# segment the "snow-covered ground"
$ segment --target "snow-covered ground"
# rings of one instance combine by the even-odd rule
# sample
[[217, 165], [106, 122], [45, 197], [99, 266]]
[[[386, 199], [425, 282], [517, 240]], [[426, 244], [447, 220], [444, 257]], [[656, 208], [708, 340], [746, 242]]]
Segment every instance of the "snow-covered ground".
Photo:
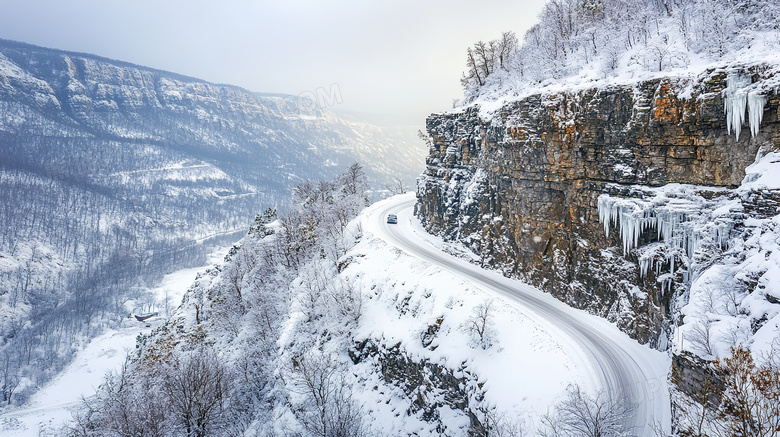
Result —
[[[668, 424], [667, 356], [637, 344], [606, 321], [568, 307], [540, 291], [444, 253], [463, 250], [425, 233], [411, 213], [413, 194], [381, 201], [364, 212], [361, 221], [364, 235], [348, 254], [340, 277], [363, 292], [362, 316], [349, 340], [369, 340], [384, 350], [396, 349], [412, 362], [434, 363], [451, 372], [455, 378], [464, 378], [471, 407], [523, 425], [529, 432], [537, 428], [540, 416], [565, 397], [567, 385], [577, 384], [590, 394], [605, 389], [613, 398], [631, 396], [630, 401], [640, 402], [638, 424], [652, 418]], [[33, 397], [24, 408], [0, 416], [0, 435], [18, 437], [48, 435], [70, 418], [69, 408], [77, 405], [81, 397], [91, 395], [105, 373], [120, 367], [127, 351], [134, 348], [136, 336], [160, 323], [161, 318], [150, 327], [129, 320], [120, 330], [109, 332], [93, 340], [65, 371]], [[412, 410], [403, 387], [385, 378], [372, 357], [352, 367], [354, 396], [365, 412], [364, 420], [371, 430], [380, 430], [385, 435], [464, 435], [469, 427], [468, 416], [448, 405], [446, 392], [422, 385], [414, 391], [437, 409], [444, 431]], [[493, 302], [490, 347], [482, 348], [464, 327], [480, 303]], [[186, 269], [167, 276], [156, 290], [160, 302], [167, 291], [177, 302], [201, 269]], [[398, 213], [400, 223], [390, 226], [383, 222], [388, 212]], [[211, 261], [221, 260], [222, 252]]]
[[[430, 264], [397, 249], [376, 238], [367, 238], [356, 247], [352, 254], [363, 254], [345, 270], [345, 274], [361, 283], [361, 288], [374, 290], [374, 294], [364, 304], [363, 319], [355, 338], [378, 339], [387, 346], [399, 345], [402, 352], [415, 361], [428, 361], [453, 369], [462, 369], [476, 376], [484, 391], [487, 404], [496, 409], [496, 414], [521, 419], [529, 426], [559, 400], [568, 385], [577, 383], [589, 392], [599, 389], [599, 381], [585, 354], [556, 328], [516, 303], [505, 299], [440, 266]], [[404, 413], [409, 404], [402, 402], [381, 403], [382, 393], [373, 394], [368, 390], [357, 396], [369, 412], [373, 429], [380, 429], [388, 435], [428, 435], [424, 428], [431, 425], [421, 422], [411, 429], [413, 420]], [[492, 302], [493, 329], [491, 346], [484, 351], [461, 326], [473, 315], [475, 307], [486, 302]], [[439, 328], [431, 344], [426, 347], [421, 338], [431, 325]], [[464, 420], [460, 425], [465, 433], [469, 425], [465, 417], [453, 415], [454, 420]], [[446, 435], [458, 435], [456, 423], [448, 423], [451, 428]], [[425, 393], [430, 402], [435, 402], [436, 394]], [[376, 386], [379, 381], [372, 381], [367, 387]]]
[[[79, 404], [82, 397], [93, 395], [96, 387], [102, 383], [105, 375], [120, 368], [128, 352], [135, 349], [136, 338], [139, 334], [148, 333], [164, 321], [164, 308], [160, 308], [160, 316], [149, 320], [145, 323], [140, 323], [133, 319], [124, 320], [119, 329], [109, 331], [93, 339], [60, 374], [39, 390], [26, 405], [18, 409], [6, 412], [0, 416], [0, 434], [4, 437], [29, 437], [45, 435], [54, 435], [71, 417], [71, 408]], [[166, 294], [175, 307], [194, 280], [196, 275], [222, 260], [229, 248], [219, 248], [212, 253], [206, 266], [184, 269], [166, 275], [159, 285], [152, 290], [157, 296], [157, 302], [163, 302]]]

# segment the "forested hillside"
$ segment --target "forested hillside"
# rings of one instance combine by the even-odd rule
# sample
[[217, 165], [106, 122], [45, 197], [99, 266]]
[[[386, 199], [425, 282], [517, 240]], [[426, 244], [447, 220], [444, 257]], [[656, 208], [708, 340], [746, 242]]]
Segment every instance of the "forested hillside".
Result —
[[465, 91], [464, 103], [478, 101], [487, 107], [496, 108], [489, 102], [510, 100], [548, 86], [555, 89], [576, 84], [581, 87], [600, 81], [619, 83], [662, 76], [672, 71], [701, 70], [703, 66], [715, 62], [723, 66], [734, 63], [761, 63], [775, 57], [780, 40], [777, 32], [780, 18], [780, 4], [773, 0], [551, 0], [546, 3], [539, 17], [539, 22], [527, 31], [521, 41], [509, 31], [496, 40], [476, 43], [467, 53], [467, 68], [462, 81]]
[[[306, 426], [338, 429], [341, 435], [361, 435], [359, 409], [344, 386], [336, 390], [337, 372], [342, 365], [333, 358], [305, 351], [320, 341], [318, 334], [338, 338], [353, 327], [361, 314], [361, 291], [337, 277], [338, 262], [361, 234], [360, 227], [349, 223], [367, 204], [367, 179], [361, 167], [356, 163], [332, 181], [305, 181], [294, 190], [294, 207], [273, 222], [271, 216], [259, 217], [246, 237], [231, 249], [224, 264], [210, 269], [191, 286], [174, 317], [148, 336], [140, 338], [138, 353], [129, 356], [125, 367], [107, 379], [94, 398], [86, 400], [78, 412], [68, 434], [76, 436], [123, 435], [243, 435], [250, 427], [292, 436], [301, 431], [284, 427], [275, 414], [293, 414], [284, 406], [298, 389], [303, 397], [308, 397], [307, 384], [318, 385], [314, 401], [319, 412], [306, 410]], [[304, 354], [291, 359], [303, 366], [289, 375], [284, 363], [293, 355]], [[278, 346], [283, 338], [292, 350], [282, 354]], [[284, 386], [288, 376], [297, 380], [287, 382], [297, 388]]]
[[308, 177], [331, 177], [350, 162], [366, 160], [366, 170], [378, 188], [395, 177], [408, 181], [415, 177], [420, 153], [410, 144], [391, 138], [376, 126], [341, 119], [315, 103], [290, 96], [256, 94], [237, 88], [87, 55], [52, 50], [9, 41], [0, 41], [0, 404], [18, 402], [56, 372], [88, 338], [132, 311], [156, 307], [142, 291], [172, 268], [195, 265], [202, 260], [205, 243], [236, 241], [256, 213], [267, 207], [286, 206], [293, 186]]

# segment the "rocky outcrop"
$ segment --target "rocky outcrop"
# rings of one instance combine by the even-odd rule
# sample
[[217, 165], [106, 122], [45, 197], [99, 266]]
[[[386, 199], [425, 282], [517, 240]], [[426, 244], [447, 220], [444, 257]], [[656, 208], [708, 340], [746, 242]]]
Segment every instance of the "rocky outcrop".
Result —
[[365, 340], [355, 344], [355, 348], [348, 351], [354, 365], [366, 360], [373, 360], [384, 381], [399, 388], [407, 398], [408, 404], [407, 415], [419, 415], [424, 421], [436, 424], [438, 432], [444, 435], [448, 425], [440, 415], [442, 407], [463, 411], [469, 418], [468, 437], [482, 437], [488, 435], [484, 415], [490, 409], [480, 403], [484, 397], [482, 383], [477, 380], [477, 376], [467, 370], [464, 362], [461, 368], [457, 370], [458, 376], [451, 369], [426, 359], [416, 360], [401, 350], [400, 345], [388, 347], [371, 340]]
[[721, 375], [716, 372], [711, 363], [696, 356], [688, 352], [682, 352], [673, 356], [672, 361], [671, 380], [682, 393], [702, 404], [707, 403], [711, 405], [718, 405], [722, 394], [723, 381]]
[[[624, 252], [619, 231], [607, 234], [599, 219], [598, 198], [602, 193], [617, 197], [642, 197], [641, 188], [679, 183], [710, 187], [737, 187], [759, 151], [780, 149], [779, 96], [765, 91], [761, 129], [753, 138], [746, 128], [737, 139], [728, 129], [724, 114], [724, 99], [728, 73], [724, 71], [709, 71], [697, 78], [648, 80], [634, 84], [530, 96], [507, 104], [487, 118], [472, 107], [453, 113], [431, 115], [426, 122], [431, 145], [425, 172], [418, 181], [417, 213], [428, 230], [464, 242], [480, 255], [481, 262], [531, 283], [573, 305], [608, 318], [638, 340], [664, 349], [666, 341], [663, 333], [675, 291], [675, 281], [661, 280], [651, 271], [641, 277], [636, 251]], [[766, 69], [755, 68], [742, 72], [755, 83], [766, 79]], [[646, 229], [639, 237], [644, 244], [659, 240], [655, 230]], [[724, 195], [717, 190], [702, 189], [702, 197]]]

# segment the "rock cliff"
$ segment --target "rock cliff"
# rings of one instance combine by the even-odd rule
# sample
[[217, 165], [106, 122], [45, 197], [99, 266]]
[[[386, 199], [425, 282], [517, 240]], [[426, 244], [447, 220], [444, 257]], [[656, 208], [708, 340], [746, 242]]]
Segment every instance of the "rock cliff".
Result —
[[[485, 116], [477, 106], [430, 116], [427, 121], [430, 150], [424, 174], [418, 179], [417, 213], [429, 231], [462, 241], [480, 255], [481, 262], [528, 281], [564, 301], [610, 319], [637, 340], [664, 349], [667, 345], [669, 316], [674, 310], [675, 296], [683, 293], [690, 273], [694, 244], [682, 244], [689, 252], [653, 258], [637, 249], [665, 240], [665, 217], [678, 223], [696, 215], [702, 204], [694, 204], [691, 210], [667, 217], [658, 212], [645, 212], [630, 230], [626, 219], [618, 233], [615, 224], [628, 214], [605, 204], [620, 198], [652, 199], [655, 188], [690, 183], [687, 194], [703, 200], [729, 196], [745, 177], [745, 170], [759, 154], [780, 149], [779, 98], [768, 85], [775, 76], [768, 68], [754, 67], [739, 70], [709, 70], [696, 77], [655, 79], [624, 85], [532, 95], [503, 105], [499, 111]], [[777, 209], [771, 193], [754, 197], [774, 215]], [[753, 130], [738, 133], [748, 105]], [[671, 193], [665, 201], [681, 196]]]

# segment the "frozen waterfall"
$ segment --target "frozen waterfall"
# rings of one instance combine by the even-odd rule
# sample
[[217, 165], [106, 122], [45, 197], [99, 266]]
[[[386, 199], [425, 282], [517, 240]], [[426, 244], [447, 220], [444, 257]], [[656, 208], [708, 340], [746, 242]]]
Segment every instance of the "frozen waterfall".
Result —
[[733, 225], [730, 220], [715, 218], [703, 213], [705, 200], [691, 193], [676, 192], [670, 197], [662, 190], [649, 190], [646, 198], [631, 198], [615, 197], [605, 194], [600, 195], [598, 199], [599, 218], [608, 237], [613, 227], [618, 227], [621, 236], [623, 253], [627, 255], [634, 249], [639, 248], [639, 242], [642, 235], [646, 230], [653, 229], [656, 237], [654, 242], [642, 248], [636, 253], [642, 278], [650, 271], [655, 271], [656, 276], [660, 275], [661, 263], [657, 263], [659, 257], [671, 265], [670, 271], [675, 272], [675, 257], [677, 256], [687, 264], [705, 241], [709, 241], [722, 248], [726, 247], [729, 234]]

